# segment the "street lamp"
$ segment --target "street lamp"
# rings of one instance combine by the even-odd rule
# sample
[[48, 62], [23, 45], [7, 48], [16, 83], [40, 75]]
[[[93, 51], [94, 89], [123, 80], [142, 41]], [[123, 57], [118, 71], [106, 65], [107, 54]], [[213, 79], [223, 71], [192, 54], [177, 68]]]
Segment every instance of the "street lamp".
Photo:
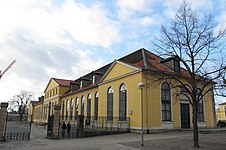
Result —
[[144, 140], [143, 125], [143, 90], [145, 86], [145, 83], [141, 82], [138, 84], [139, 89], [140, 87], [141, 93], [141, 129], [142, 127], [141, 132], [141, 146], [144, 147]]

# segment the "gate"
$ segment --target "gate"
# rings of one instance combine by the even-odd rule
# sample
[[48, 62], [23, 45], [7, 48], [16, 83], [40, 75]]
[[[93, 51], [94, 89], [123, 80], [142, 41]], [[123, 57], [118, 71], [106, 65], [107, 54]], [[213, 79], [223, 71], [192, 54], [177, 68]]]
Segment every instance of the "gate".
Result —
[[31, 123], [32, 122], [28, 121], [28, 116], [23, 116], [22, 121], [20, 121], [20, 117], [19, 114], [11, 114], [7, 112], [5, 128], [4, 135], [4, 140], [8, 141], [11, 140], [30, 140], [31, 128]]
[[47, 133], [47, 137], [50, 138], [52, 137], [53, 133], [53, 125], [54, 115], [48, 117], [48, 122]]

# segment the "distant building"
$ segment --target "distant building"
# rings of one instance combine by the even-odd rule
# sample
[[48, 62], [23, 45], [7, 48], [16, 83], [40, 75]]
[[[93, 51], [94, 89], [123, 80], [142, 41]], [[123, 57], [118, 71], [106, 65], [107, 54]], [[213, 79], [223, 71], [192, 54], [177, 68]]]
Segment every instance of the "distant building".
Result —
[[219, 107], [216, 112], [216, 115], [218, 122], [219, 120], [223, 121], [221, 120], [226, 121], [226, 102], [219, 104]]
[[43, 108], [44, 96], [40, 96], [38, 101], [30, 101], [30, 102], [28, 106], [29, 107], [28, 112], [28, 120], [34, 122], [45, 123], [46, 121], [44, 119]]
[[[144, 128], [147, 132], [158, 129], [167, 129], [192, 128], [192, 107], [186, 97], [178, 96], [177, 92], [183, 89], [177, 88], [171, 88], [169, 80], [163, 80], [152, 85], [145, 86], [143, 90], [139, 89], [138, 84], [142, 82], [147, 85], [149, 81], [153, 80], [159, 72], [170, 72], [173, 74], [179, 74], [183, 77], [187, 77], [187, 71], [180, 67], [180, 63], [176, 57], [172, 57], [164, 59], [144, 49], [140, 49], [132, 53], [110, 63], [75, 80], [70, 80], [51, 78], [44, 91], [45, 95], [42, 103], [30, 105], [34, 110], [32, 114], [33, 116], [33, 121], [43, 122], [47, 122], [48, 115], [52, 115], [54, 111], [54, 106], [57, 104], [61, 106], [61, 121], [75, 123], [79, 115], [84, 115], [88, 125], [90, 121], [98, 123], [100, 119], [108, 125], [112, 125], [113, 120], [117, 119], [120, 125], [127, 124], [129, 122], [131, 131], [141, 130], [141, 101], [143, 101], [143, 108]], [[215, 107], [214, 109], [213, 91], [210, 91], [199, 104], [198, 119], [198, 123], [199, 127], [214, 127], [215, 120], [214, 117]], [[147, 74], [147, 70], [156, 74]]]

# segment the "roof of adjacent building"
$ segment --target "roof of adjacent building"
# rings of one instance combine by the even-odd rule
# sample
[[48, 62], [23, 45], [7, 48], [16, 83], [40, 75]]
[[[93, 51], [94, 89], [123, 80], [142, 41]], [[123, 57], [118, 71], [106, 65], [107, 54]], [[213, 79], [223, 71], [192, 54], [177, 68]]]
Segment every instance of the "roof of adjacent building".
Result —
[[39, 100], [37, 101], [31, 101], [29, 102], [33, 105], [31, 106], [36, 106], [42, 104], [43, 104], [44, 98], [44, 96], [39, 97]]
[[218, 104], [221, 105], [226, 105], [226, 102], [222, 102], [224, 103]]
[[44, 94], [46, 92], [47, 88], [51, 81], [52, 80], [53, 80], [60, 86], [65, 86], [69, 87], [70, 86], [70, 82], [74, 81], [73, 80], [63, 79], [55, 78], [51, 78], [48, 83], [44, 91]]
[[52, 78], [53, 80], [57, 82], [60, 86], [70, 86], [70, 82], [74, 80], [61, 79], [56, 78]]
[[35, 106], [35, 104], [39, 101], [30, 101], [31, 105], [34, 106]]

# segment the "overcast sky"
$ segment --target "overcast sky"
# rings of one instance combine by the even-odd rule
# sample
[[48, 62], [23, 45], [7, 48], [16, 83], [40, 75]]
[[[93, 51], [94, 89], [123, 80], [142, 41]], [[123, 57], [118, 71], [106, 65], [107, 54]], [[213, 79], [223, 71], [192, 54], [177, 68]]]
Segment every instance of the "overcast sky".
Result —
[[[43, 95], [44, 90], [50, 78], [53, 77], [73, 80], [110, 62], [142, 47], [152, 51], [151, 46], [153, 39], [159, 32], [159, 27], [163, 24], [167, 24], [174, 16], [176, 10], [183, 0], [99, 0], [101, 1], [93, 0], [0, 0], [0, 70], [3, 71], [15, 58], [16, 62], [12, 68], [4, 75], [0, 81], [0, 102], [7, 101], [22, 90], [33, 91], [36, 101], [39, 96]], [[192, 8], [200, 13], [200, 15], [211, 14], [215, 15], [215, 19], [216, 23], [226, 26], [226, 0], [187, 0], [192, 4]]]

